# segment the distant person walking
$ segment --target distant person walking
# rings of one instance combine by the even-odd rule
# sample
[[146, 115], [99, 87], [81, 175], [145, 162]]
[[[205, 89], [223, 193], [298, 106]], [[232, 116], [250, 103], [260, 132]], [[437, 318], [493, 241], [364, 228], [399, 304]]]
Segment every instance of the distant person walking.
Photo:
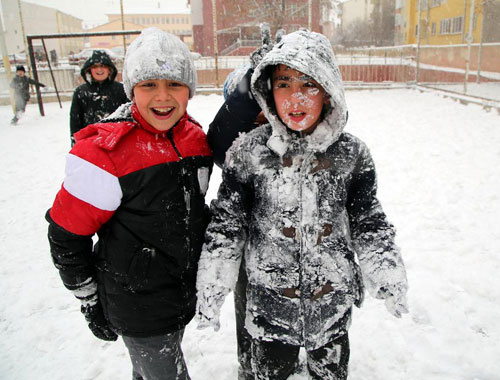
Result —
[[36, 85], [41, 87], [45, 87], [45, 85], [32, 79], [25, 75], [25, 67], [19, 64], [16, 68], [16, 76], [11, 80], [10, 87], [14, 89], [15, 107], [15, 112], [14, 116], [11, 121], [11, 124], [16, 125], [21, 116], [25, 111], [26, 105], [30, 98], [29, 87], [30, 84]]
[[88, 125], [93, 124], [106, 117], [116, 110], [120, 105], [128, 102], [128, 99], [124, 91], [122, 83], [115, 81], [117, 74], [117, 69], [108, 54], [103, 51], [96, 50], [88, 60], [86, 61], [81, 69], [81, 75], [86, 82], [79, 86], [74, 91], [70, 113], [70, 127], [71, 145], [73, 146], [75, 141], [73, 136], [77, 132]]

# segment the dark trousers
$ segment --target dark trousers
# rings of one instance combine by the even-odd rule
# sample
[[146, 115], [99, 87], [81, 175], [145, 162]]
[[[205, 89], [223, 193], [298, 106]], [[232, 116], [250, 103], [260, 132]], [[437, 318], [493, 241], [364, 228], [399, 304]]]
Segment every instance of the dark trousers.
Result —
[[254, 378], [251, 365], [251, 349], [252, 339], [245, 327], [246, 303], [246, 290], [248, 282], [244, 257], [240, 266], [238, 280], [234, 292], [235, 315], [236, 325], [237, 351], [239, 364], [238, 373], [238, 380], [253, 380]]
[[181, 343], [184, 331], [184, 329], [173, 333], [153, 337], [141, 338], [129, 337], [123, 336], [123, 340], [129, 352], [133, 367], [133, 380], [190, 380], [190, 379], [181, 348]]
[[[255, 380], [285, 380], [296, 371], [300, 346], [289, 345], [278, 341], [265, 341], [252, 339], [252, 364]], [[343, 380], [347, 379], [348, 371], [348, 363], [350, 353], [348, 335], [347, 333], [342, 336], [318, 349], [310, 351], [306, 351], [307, 357], [307, 365], [308, 371], [312, 379], [317, 380]]]

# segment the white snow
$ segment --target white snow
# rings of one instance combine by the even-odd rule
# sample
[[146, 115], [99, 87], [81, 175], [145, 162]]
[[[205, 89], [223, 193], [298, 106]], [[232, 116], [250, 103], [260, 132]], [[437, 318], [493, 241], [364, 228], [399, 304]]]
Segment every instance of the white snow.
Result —
[[[500, 116], [474, 105], [464, 105], [434, 94], [408, 90], [346, 92], [349, 119], [346, 129], [363, 139], [371, 149], [378, 170], [379, 197], [386, 212], [398, 231], [397, 241], [401, 248], [409, 279], [409, 314], [398, 320], [387, 312], [382, 302], [367, 296], [363, 308], [356, 309], [350, 335], [351, 345], [350, 380], [492, 380], [500, 378], [500, 261], [499, 257], [500, 233], [497, 223], [500, 207], [498, 164], [500, 160]], [[51, 204], [63, 178], [66, 152], [69, 148], [69, 103], [45, 105], [46, 117], [39, 116], [37, 105], [28, 105], [27, 112], [16, 127], [9, 125], [12, 111], [10, 107], [0, 107], [1, 152], [0, 225], [0, 278], [3, 296], [0, 305], [0, 379], [94, 379], [99, 380], [131, 378], [131, 366], [123, 342], [109, 343], [97, 340], [88, 329], [79, 309], [79, 303], [63, 286], [50, 258], [44, 214]], [[220, 331], [200, 330], [192, 323], [186, 329], [183, 347], [192, 380], [233, 380], [237, 378], [236, 346], [231, 295], [223, 306]], [[188, 106], [190, 113], [207, 128], [222, 102], [222, 96], [194, 96]], [[216, 168], [208, 192], [208, 199], [215, 197], [221, 172]], [[293, 375], [291, 380], [305, 380], [306, 374]]]

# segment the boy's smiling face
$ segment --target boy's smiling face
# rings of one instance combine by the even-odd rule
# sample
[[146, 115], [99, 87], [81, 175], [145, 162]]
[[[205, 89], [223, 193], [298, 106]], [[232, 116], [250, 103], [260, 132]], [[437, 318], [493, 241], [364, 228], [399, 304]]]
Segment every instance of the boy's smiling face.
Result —
[[159, 131], [165, 132], [174, 126], [177, 122], [184, 114], [186, 110], [189, 98], [189, 89], [183, 82], [161, 79], [153, 79], [140, 82], [133, 89], [133, 100], [142, 116], [149, 124]]
[[277, 112], [282, 121], [292, 130], [307, 133], [311, 133], [316, 127], [319, 122], [323, 106], [329, 102], [329, 98], [323, 88], [314, 80], [301, 72], [281, 64], [274, 69], [272, 76], [272, 90]]
[[95, 64], [91, 66], [90, 71], [93, 78], [96, 82], [102, 82], [108, 78], [109, 74], [109, 67], [101, 64]]

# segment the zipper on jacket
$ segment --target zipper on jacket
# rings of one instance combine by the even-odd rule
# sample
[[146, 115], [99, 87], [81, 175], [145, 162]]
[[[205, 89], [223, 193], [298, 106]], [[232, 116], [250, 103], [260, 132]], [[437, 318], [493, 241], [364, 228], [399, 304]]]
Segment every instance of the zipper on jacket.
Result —
[[174, 150], [178, 156], [181, 161], [183, 158], [183, 157], [177, 148], [173, 138], [172, 129], [171, 129], [167, 131], [166, 135], [169, 140], [171, 143]]
[[[189, 270], [191, 266], [191, 243], [189, 234], [190, 228], [191, 202], [191, 194], [186, 183], [186, 181], [188, 174], [185, 166], [181, 164], [181, 177], [184, 194], [184, 198], [186, 209], [186, 215], [184, 220], [185, 224], [186, 232], [186, 239], [187, 261], [186, 270]], [[172, 129], [169, 129], [166, 134], [167, 137], [171, 143], [174, 150], [178, 156], [181, 162], [183, 159], [183, 157], [176, 146], [173, 137]], [[183, 277], [181, 274], [181, 278]]]

